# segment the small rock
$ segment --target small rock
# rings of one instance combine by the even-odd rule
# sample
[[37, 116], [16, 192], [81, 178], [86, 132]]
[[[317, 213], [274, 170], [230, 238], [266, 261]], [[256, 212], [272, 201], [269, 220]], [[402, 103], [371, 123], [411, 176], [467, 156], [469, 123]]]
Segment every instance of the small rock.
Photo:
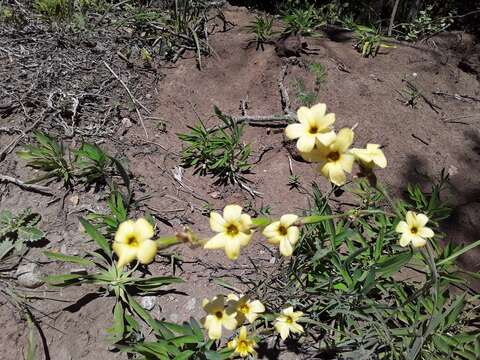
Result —
[[41, 279], [41, 275], [38, 271], [38, 266], [34, 263], [29, 263], [18, 267], [16, 274], [18, 283], [22, 286], [29, 288], [36, 288], [40, 286], [45, 282]]
[[71, 202], [74, 206], [78, 205], [79, 201], [79, 196], [77, 195], [73, 195], [69, 197], [70, 204]]
[[154, 296], [143, 296], [141, 300], [141, 306], [145, 309], [149, 311], [153, 309], [155, 307], [156, 303], [156, 297]]
[[269, 261], [270, 264], [275, 264], [276, 260], [276, 258], [275, 257], [271, 257]]
[[450, 176], [454, 176], [454, 175], [458, 174], [458, 168], [456, 166], [452, 165], [448, 168], [448, 173]]
[[130, 128], [132, 125], [132, 123], [130, 119], [128, 118], [123, 118], [121, 122], [122, 126], [126, 128]]
[[146, 99], [151, 99], [152, 98], [152, 94], [148, 93], [147, 95], [146, 93]]
[[192, 297], [192, 298], [188, 300], [184, 307], [187, 312], [190, 312], [194, 310], [196, 305], [196, 298]]
[[170, 321], [175, 323], [178, 322], [179, 318], [179, 315], [175, 313], [171, 313], [169, 317]]
[[216, 191], [209, 193], [209, 195], [214, 199], [218, 199], [220, 197], [220, 193]]

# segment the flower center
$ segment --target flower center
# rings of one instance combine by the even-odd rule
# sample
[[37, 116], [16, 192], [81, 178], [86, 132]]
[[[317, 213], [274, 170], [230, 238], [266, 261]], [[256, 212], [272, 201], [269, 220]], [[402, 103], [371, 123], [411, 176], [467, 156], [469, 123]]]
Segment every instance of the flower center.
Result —
[[249, 344], [246, 340], [240, 340], [238, 343], [238, 348], [239, 352], [248, 352]]
[[247, 304], [243, 304], [239, 307], [239, 311], [245, 314], [249, 312], [250, 309], [248, 305]]
[[335, 161], [339, 160], [340, 156], [340, 155], [337, 151], [333, 151], [328, 154], [328, 159], [331, 161]]
[[215, 317], [216, 315], [217, 319], [222, 319], [223, 315], [223, 312], [222, 311], [218, 311], [216, 312], [215, 313]]
[[286, 226], [280, 225], [278, 229], [278, 232], [283, 236], [287, 235], [287, 228], [285, 227]]
[[417, 234], [418, 232], [418, 228], [416, 227], [412, 227], [410, 230], [412, 234]]
[[287, 324], [292, 324], [293, 322], [293, 320], [291, 316], [287, 316], [286, 321]]
[[130, 235], [127, 239], [126, 244], [133, 247], [138, 247], [139, 243], [137, 237], [134, 235]]
[[226, 231], [228, 235], [233, 236], [237, 235], [239, 232], [237, 225], [231, 224], [227, 227]]
[[318, 131], [318, 127], [314, 125], [315, 126], [311, 126], [309, 129], [309, 133], [312, 134], [316, 134]]

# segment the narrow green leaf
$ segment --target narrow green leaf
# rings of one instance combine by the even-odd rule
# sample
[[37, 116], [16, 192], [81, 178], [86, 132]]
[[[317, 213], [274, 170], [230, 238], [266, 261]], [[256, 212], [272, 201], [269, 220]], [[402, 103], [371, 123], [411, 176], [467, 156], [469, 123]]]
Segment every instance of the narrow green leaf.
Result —
[[99, 233], [95, 227], [89, 222], [86, 220], [82, 218], [80, 218], [80, 222], [89, 236], [94, 240], [97, 244], [110, 258], [112, 257], [112, 253], [109, 242], [107, 240], [103, 235]]

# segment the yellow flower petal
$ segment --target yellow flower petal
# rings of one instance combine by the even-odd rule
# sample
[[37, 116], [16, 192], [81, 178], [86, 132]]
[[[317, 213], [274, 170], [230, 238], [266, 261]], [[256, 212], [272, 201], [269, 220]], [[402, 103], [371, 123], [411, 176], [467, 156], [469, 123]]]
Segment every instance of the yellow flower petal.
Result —
[[225, 230], [225, 226], [226, 222], [220, 214], [216, 212], [211, 212], [210, 215], [210, 220], [209, 220], [212, 231], [217, 232], [222, 232]]
[[240, 222], [239, 220], [240, 226], [240, 231], [247, 232], [249, 232], [252, 225], [252, 223], [251, 216], [247, 214], [243, 213], [242, 213], [240, 217]]
[[401, 237], [399, 242], [400, 246], [405, 247], [409, 245], [411, 241], [411, 239], [406, 232]]
[[414, 212], [410, 211], [408, 211], [406, 215], [406, 221], [409, 226], [409, 227], [416, 226], [416, 217]]
[[409, 231], [409, 227], [407, 223], [404, 221], [400, 221], [396, 227], [395, 231], [399, 233], [404, 233]]
[[330, 114], [325, 114], [318, 123], [319, 126], [324, 129], [330, 127], [335, 121], [335, 114], [333, 113], [328, 113]]
[[342, 153], [346, 151], [349, 148], [353, 141], [354, 134], [352, 130], [348, 128], [344, 128], [339, 131], [339, 132], [335, 140], [335, 149]]
[[354, 161], [354, 156], [346, 153], [341, 155], [339, 160], [338, 161], [339, 165], [340, 164], [344, 171], [351, 173], [353, 167]]
[[423, 214], [417, 214], [416, 217], [416, 226], [420, 228], [424, 227], [428, 222], [429, 220], [427, 216]]
[[240, 253], [240, 241], [235, 239], [231, 239], [225, 243], [225, 252], [227, 256], [230, 260], [236, 260], [238, 257]]
[[204, 248], [205, 249], [219, 249], [224, 248], [226, 244], [230, 239], [230, 238], [223, 233], [219, 233], [205, 243]]
[[238, 205], [228, 205], [224, 208], [223, 213], [223, 217], [224, 219], [227, 223], [236, 222], [238, 221], [241, 215], [242, 211], [242, 207]]
[[[320, 103], [315, 105], [310, 108], [310, 115], [316, 119], [321, 119], [325, 116], [326, 110], [326, 104]], [[329, 123], [327, 126], [330, 125]]]
[[212, 315], [207, 315], [204, 323], [204, 327], [208, 330], [208, 334], [209, 338], [213, 340], [220, 339], [222, 334], [222, 323], [216, 316]]
[[291, 124], [286, 127], [285, 132], [286, 137], [291, 140], [299, 138], [305, 134], [306, 130], [304, 125], [300, 123], [294, 123], [296, 124]]
[[434, 231], [427, 227], [423, 227], [419, 229], [418, 234], [420, 237], [425, 238], [430, 238], [434, 237]]
[[293, 248], [289, 240], [285, 237], [283, 237], [280, 242], [280, 248], [279, 246], [280, 253], [284, 256], [291, 256], [293, 252]]
[[297, 117], [300, 123], [307, 126], [312, 116], [311, 113], [310, 109], [308, 107], [302, 106], [297, 111]]
[[336, 135], [334, 131], [330, 131], [328, 132], [320, 133], [316, 134], [316, 138], [322, 145], [327, 146], [331, 144], [336, 138], [337, 135]]
[[264, 236], [268, 238], [277, 236], [278, 234], [278, 228], [280, 224], [280, 221], [275, 221], [265, 227], [262, 233]]
[[115, 253], [118, 257], [118, 261], [117, 266], [118, 268], [122, 268], [126, 265], [134, 260], [137, 256], [137, 249], [130, 246], [124, 243], [116, 242], [112, 243], [112, 248]]
[[235, 240], [239, 242], [240, 246], [247, 246], [249, 243], [252, 237], [252, 233], [247, 234], [247, 233], [240, 232], [235, 238]]
[[288, 338], [290, 330], [289, 326], [286, 323], [282, 322], [276, 322], [274, 325], [275, 329], [280, 335], [283, 341], [284, 340]]
[[236, 329], [237, 325], [238, 325], [236, 319], [236, 313], [228, 314], [225, 313], [222, 319], [222, 323], [225, 328], [229, 330], [233, 330]]
[[412, 246], [416, 248], [425, 246], [427, 241], [423, 238], [419, 236], [412, 236], [411, 240], [412, 244]]
[[297, 149], [301, 152], [308, 152], [312, 151], [315, 145], [316, 138], [315, 135], [308, 134], [303, 136], [299, 138], [296, 145], [297, 145]]
[[346, 180], [346, 176], [343, 169], [341, 165], [336, 163], [326, 163], [321, 170], [322, 174], [327, 174], [327, 176], [332, 183], [338, 186], [341, 186], [345, 184]]
[[298, 219], [298, 216], [294, 214], [284, 214], [286, 215], [282, 215], [280, 219], [280, 224], [287, 228], [294, 224]]
[[288, 228], [287, 233], [287, 237], [289, 242], [293, 245], [297, 243], [300, 236], [300, 232], [299, 228], [295, 226], [292, 226]]
[[127, 243], [128, 239], [134, 234], [135, 230], [135, 225], [134, 221], [130, 220], [129, 220], [122, 222], [119, 226], [116, 232], [114, 240], [118, 243]]
[[138, 218], [134, 224], [134, 230], [137, 235], [139, 239], [149, 239], [153, 237], [154, 235], [154, 227], [147, 220], [143, 218]]
[[152, 240], [148, 239], [143, 241], [140, 245], [138, 249], [137, 256], [139, 262], [143, 264], [147, 264], [151, 263], [154, 259], [156, 255], [158, 247], [156, 242]]

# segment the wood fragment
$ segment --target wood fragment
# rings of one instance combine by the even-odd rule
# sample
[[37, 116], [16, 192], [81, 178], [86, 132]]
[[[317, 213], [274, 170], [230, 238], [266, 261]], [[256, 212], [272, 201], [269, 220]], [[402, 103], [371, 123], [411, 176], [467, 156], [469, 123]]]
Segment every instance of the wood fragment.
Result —
[[104, 65], [111, 73], [120, 83], [124, 88], [129, 96], [135, 107], [136, 112], [139, 119], [142, 127], [145, 133], [146, 138], [148, 139], [148, 134], [145, 126], [144, 121], [139, 109], [139, 106], [144, 109], [147, 113], [151, 112], [137, 100], [125, 83], [113, 70], [104, 60], [103, 63]]
[[1, 174], [0, 175], [0, 182], [6, 182], [14, 184], [25, 190], [40, 193], [46, 195], [53, 195], [54, 191], [51, 189], [47, 187], [39, 185], [26, 183], [16, 178], [9, 176]]

